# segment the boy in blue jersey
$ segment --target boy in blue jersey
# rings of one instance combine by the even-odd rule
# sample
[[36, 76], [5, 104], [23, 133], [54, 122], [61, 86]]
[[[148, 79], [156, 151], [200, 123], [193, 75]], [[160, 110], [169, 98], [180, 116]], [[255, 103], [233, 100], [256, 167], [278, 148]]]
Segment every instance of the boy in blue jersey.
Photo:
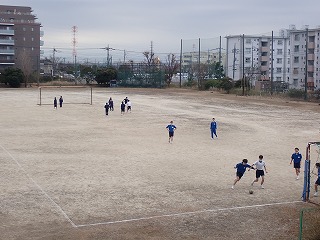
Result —
[[290, 163], [291, 165], [293, 161], [294, 162], [294, 166], [296, 173], [297, 178], [296, 176], [296, 178], [298, 181], [300, 172], [301, 164], [302, 156], [299, 152], [299, 148], [295, 148], [295, 153], [292, 154]]
[[241, 179], [246, 170], [246, 168], [249, 168], [248, 172], [252, 167], [248, 164], [248, 160], [247, 159], [243, 159], [242, 162], [237, 164], [234, 168], [237, 169], [236, 174], [236, 179], [234, 180], [234, 184], [232, 185], [232, 189], [234, 189], [235, 184]]
[[316, 163], [315, 165], [317, 169], [317, 173], [318, 177], [315, 183], [315, 191], [314, 196], [317, 197], [318, 195], [318, 187], [320, 184], [320, 163]]
[[215, 122], [215, 118], [212, 118], [212, 121], [210, 126], [211, 132], [211, 138], [214, 139], [214, 138], [213, 134], [214, 135], [217, 137], [216, 131], [217, 127], [217, 123]]
[[172, 143], [173, 141], [174, 132], [176, 128], [175, 124], [174, 126], [173, 124], [173, 120], [172, 122], [171, 120], [169, 125], [167, 125], [166, 129], [168, 130], [169, 134], [169, 143]]

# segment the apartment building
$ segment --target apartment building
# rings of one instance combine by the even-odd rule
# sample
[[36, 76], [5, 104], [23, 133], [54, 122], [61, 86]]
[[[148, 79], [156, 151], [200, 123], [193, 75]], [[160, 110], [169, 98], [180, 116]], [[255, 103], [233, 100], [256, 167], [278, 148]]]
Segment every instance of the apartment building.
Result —
[[[290, 80], [290, 58], [289, 39], [287, 31], [282, 30], [279, 35], [273, 37], [273, 44], [272, 41], [272, 36], [236, 35], [231, 35], [226, 37], [227, 43], [226, 42], [227, 50], [225, 71], [227, 76], [235, 80], [239, 80], [244, 76], [250, 79], [252, 84], [255, 85], [255, 81], [260, 80], [270, 80], [272, 76], [274, 81], [289, 82]], [[271, 60], [272, 52], [273, 47], [273, 72], [271, 72], [272, 62]]]
[[293, 26], [290, 30], [291, 54], [291, 62], [292, 70], [291, 72], [292, 76], [292, 80], [290, 85], [294, 88], [300, 89], [305, 87], [306, 74], [307, 74], [307, 90], [315, 90], [320, 89], [320, 50], [320, 28], [310, 29], [306, 27], [304, 29], [298, 30]]
[[16, 67], [22, 69], [30, 68], [29, 72], [39, 72], [40, 66], [40, 47], [44, 42], [40, 40], [44, 33], [40, 31], [41, 24], [37, 22], [37, 18], [30, 7], [18, 6], [12, 6], [0, 5], [0, 71], [8, 67]]

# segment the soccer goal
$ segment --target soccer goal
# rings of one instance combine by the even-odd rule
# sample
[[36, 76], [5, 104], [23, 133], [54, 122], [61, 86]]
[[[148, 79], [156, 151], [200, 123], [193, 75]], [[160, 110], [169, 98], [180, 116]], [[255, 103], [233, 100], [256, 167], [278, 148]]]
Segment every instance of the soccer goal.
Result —
[[[320, 152], [320, 142], [308, 142], [308, 144], [306, 148], [306, 155], [304, 173], [304, 184], [303, 188], [302, 199], [306, 202], [310, 200], [310, 188], [312, 183], [316, 181], [317, 175], [317, 170], [315, 166], [315, 162], [319, 162]], [[315, 159], [312, 164], [311, 166], [311, 158]]]
[[66, 86], [41, 86], [43, 87], [39, 87], [38, 99], [37, 104], [41, 106], [42, 105], [53, 105], [53, 102], [55, 97], [56, 97], [58, 101], [61, 95], [63, 99], [63, 104], [88, 104], [92, 105], [92, 87], [80, 86], [70, 86], [72, 87]]

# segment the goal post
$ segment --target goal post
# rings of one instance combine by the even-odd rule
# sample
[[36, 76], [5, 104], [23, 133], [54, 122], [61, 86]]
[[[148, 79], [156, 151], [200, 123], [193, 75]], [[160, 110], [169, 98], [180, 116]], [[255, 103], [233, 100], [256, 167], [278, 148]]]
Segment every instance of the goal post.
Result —
[[88, 104], [92, 105], [93, 95], [92, 87], [80, 86], [41, 86], [39, 88], [37, 105], [53, 105], [53, 101], [56, 96], [57, 100], [62, 96], [63, 100], [63, 104]]
[[[308, 142], [306, 149], [306, 156], [304, 166], [304, 183], [303, 187], [302, 198], [304, 202], [308, 202], [310, 199], [310, 192], [311, 184], [310, 186], [311, 178], [311, 146], [316, 145], [319, 149], [320, 145], [320, 142]], [[319, 151], [318, 154], [319, 156]]]

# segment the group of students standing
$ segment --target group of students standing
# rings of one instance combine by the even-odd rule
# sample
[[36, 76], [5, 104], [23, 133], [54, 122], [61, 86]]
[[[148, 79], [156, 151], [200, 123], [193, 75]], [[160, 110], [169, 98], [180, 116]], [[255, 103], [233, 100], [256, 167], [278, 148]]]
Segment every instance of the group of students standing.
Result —
[[[120, 107], [121, 113], [121, 115], [125, 113], [125, 112], [127, 108], [127, 112], [131, 111], [132, 104], [130, 100], [129, 100], [127, 96], [121, 103]], [[105, 114], [108, 115], [109, 113], [109, 111], [114, 111], [114, 103], [112, 99], [112, 97], [110, 97], [108, 101], [109, 102], [106, 102], [104, 107], [105, 109]]]
[[[63, 99], [61, 95], [59, 99], [59, 104], [60, 108], [61, 108], [63, 104]], [[57, 109], [57, 99], [55, 96], [54, 100], [53, 104], [54, 102], [54, 109]]]

